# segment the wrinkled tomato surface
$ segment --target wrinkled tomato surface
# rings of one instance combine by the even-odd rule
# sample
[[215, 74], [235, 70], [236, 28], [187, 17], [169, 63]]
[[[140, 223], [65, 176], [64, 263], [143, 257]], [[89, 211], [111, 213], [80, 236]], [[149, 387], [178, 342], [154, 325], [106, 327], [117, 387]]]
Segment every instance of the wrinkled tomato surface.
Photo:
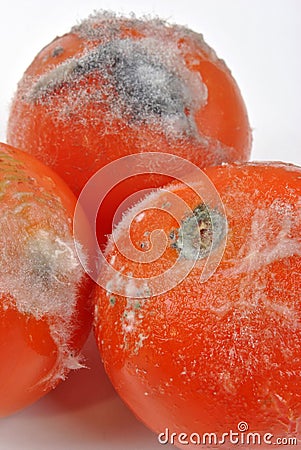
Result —
[[[91, 294], [93, 286], [89, 278], [84, 272], [77, 256], [72, 233], [72, 221], [76, 200], [70, 189], [53, 171], [31, 156], [4, 144], [0, 144], [0, 322], [0, 416], [6, 416], [30, 404], [45, 394], [67, 375], [69, 370], [81, 367], [80, 349], [88, 336], [92, 320], [92, 309]], [[82, 227], [87, 226], [82, 216]]]
[[[301, 414], [300, 379], [301, 357], [301, 305], [300, 301], [301, 287], [301, 169], [292, 165], [277, 163], [250, 163], [207, 168], [206, 173], [214, 184], [224, 205], [226, 216], [212, 204], [207, 204], [212, 221], [204, 213], [204, 201], [190, 187], [180, 184], [172, 184], [166, 190], [189, 204], [191, 213], [175, 218], [178, 207], [165, 191], [154, 192], [126, 215], [115, 231], [115, 241], [111, 240], [106, 249], [106, 258], [115, 273], [105, 268], [98, 288], [95, 331], [99, 348], [107, 372], [118, 393], [140, 419], [157, 433], [175, 433], [174, 443], [181, 448], [180, 433], [193, 434], [217, 433], [218, 439], [231, 430], [240, 434], [238, 424], [243, 421], [247, 424], [245, 440], [248, 432], [261, 434], [261, 448], [270, 448], [262, 440], [266, 433], [272, 433], [271, 443], [275, 443], [278, 436], [301, 438], [300, 421]], [[216, 253], [224, 235], [227, 241], [222, 259], [216, 270], [207, 281], [201, 282], [200, 278], [206, 261]], [[194, 266], [179, 284], [173, 287], [173, 279], [178, 276], [172, 266], [180, 260], [182, 269], [195, 256]], [[158, 242], [153, 232], [160, 229], [165, 233], [165, 248], [154, 261], [148, 262], [148, 252], [155, 250]], [[166, 288], [153, 296], [154, 278], [164, 272], [168, 273]], [[140, 259], [125, 256], [130, 236], [134, 248], [141, 253]], [[199, 234], [191, 227], [193, 216], [196, 221]], [[211, 248], [213, 233], [217, 233], [216, 245]], [[238, 448], [226, 439], [226, 448]]]

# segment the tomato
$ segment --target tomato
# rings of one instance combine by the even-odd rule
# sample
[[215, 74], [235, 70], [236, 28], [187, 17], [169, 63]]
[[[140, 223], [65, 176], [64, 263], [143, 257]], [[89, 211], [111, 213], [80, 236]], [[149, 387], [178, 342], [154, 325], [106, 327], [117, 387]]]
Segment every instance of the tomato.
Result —
[[[251, 134], [247, 113], [240, 91], [227, 66], [204, 41], [201, 35], [180, 26], [167, 24], [159, 20], [147, 20], [129, 19], [105, 13], [92, 16], [63, 36], [55, 39], [40, 52], [28, 68], [19, 84], [12, 106], [8, 126], [8, 143], [31, 153], [53, 168], [67, 183], [77, 196], [91, 175], [108, 163], [125, 155], [139, 152], [156, 151], [172, 153], [191, 161], [200, 167], [227, 162], [247, 160], [250, 154]], [[105, 202], [100, 212], [99, 235], [102, 242], [104, 234], [111, 232], [112, 214], [119, 203], [132, 193], [141, 189], [166, 184], [168, 178], [159, 176], [154, 179], [147, 177], [135, 178], [119, 185]]]
[[[301, 301], [301, 168], [283, 163], [244, 163], [211, 167], [205, 171], [219, 193], [226, 213], [214, 203], [211, 196], [201, 198], [194, 188], [202, 186], [202, 180], [186, 185], [177, 183], [156, 191], [130, 210], [117, 227], [106, 249], [106, 258], [112, 269], [104, 268], [97, 290], [95, 333], [105, 368], [117, 392], [139, 418], [165, 441], [172, 438], [176, 446], [194, 448], [194, 444], [184, 445], [182, 441], [190, 437], [197, 443], [196, 432], [208, 446], [209, 433], [216, 433], [219, 444], [223, 433], [236, 432], [241, 444], [247, 444], [248, 432], [261, 434], [261, 448], [266, 448], [263, 438], [275, 442], [276, 436], [301, 438], [301, 377]], [[205, 281], [200, 278], [207, 263], [226, 242], [220, 265]], [[179, 270], [186, 270], [185, 265], [192, 262], [183, 280], [175, 285]], [[165, 284], [159, 292], [155, 281], [162, 273], [166, 273]], [[190, 212], [181, 213], [176, 199], [185, 200]], [[233, 448], [227, 436], [225, 448]], [[159, 238], [158, 230], [163, 230], [165, 238]], [[134, 247], [129, 251], [129, 236]]]
[[[88, 335], [92, 319], [92, 281], [84, 272], [77, 256], [72, 233], [72, 222], [76, 199], [65, 183], [50, 169], [31, 156], [4, 144], [0, 144], [0, 322], [0, 416], [8, 415], [30, 404], [45, 394], [61, 380], [65, 378], [69, 370], [81, 367], [80, 350]], [[87, 227], [82, 216], [82, 226]]]

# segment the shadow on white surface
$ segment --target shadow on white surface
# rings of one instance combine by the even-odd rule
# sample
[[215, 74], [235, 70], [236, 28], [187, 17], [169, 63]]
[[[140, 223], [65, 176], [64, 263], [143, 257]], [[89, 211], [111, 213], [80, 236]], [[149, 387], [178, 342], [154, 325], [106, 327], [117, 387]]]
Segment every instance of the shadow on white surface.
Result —
[[[43, 402], [47, 404], [47, 415], [65, 413], [79, 411], [94, 406], [99, 405], [109, 399], [116, 396], [115, 392], [103, 368], [93, 335], [91, 334], [82, 352], [85, 357], [85, 361], [86, 369], [81, 369], [70, 373], [67, 380], [59, 385], [56, 389], [43, 399]], [[36, 409], [35, 414], [41, 414]]]
[[[149, 450], [163, 448], [158, 442], [156, 435], [139, 422], [118, 397], [110, 383], [103, 369], [93, 336], [90, 337], [83, 350], [88, 368], [71, 373], [66, 381], [62, 383], [53, 391], [33, 405], [14, 415], [0, 421], [0, 450], [72, 450], [76, 449], [91, 450]], [[172, 446], [164, 446], [165, 450]]]

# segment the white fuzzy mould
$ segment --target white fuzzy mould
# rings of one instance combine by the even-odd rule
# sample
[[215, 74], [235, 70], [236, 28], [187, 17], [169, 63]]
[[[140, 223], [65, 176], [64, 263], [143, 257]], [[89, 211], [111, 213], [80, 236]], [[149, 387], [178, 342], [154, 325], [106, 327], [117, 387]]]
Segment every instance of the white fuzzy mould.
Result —
[[90, 15], [87, 19], [82, 20], [80, 24], [72, 28], [71, 31], [86, 40], [96, 40], [104, 43], [119, 38], [122, 24], [124, 19], [129, 29], [133, 29], [149, 36], [155, 35], [162, 37], [166, 36], [166, 30], [169, 29], [179, 38], [187, 37], [196, 42], [200, 53], [208, 54], [213, 62], [218, 61], [215, 51], [210, 47], [205, 42], [202, 34], [193, 31], [177, 24], [171, 24], [159, 18], [153, 17], [146, 15], [139, 19], [132, 13], [128, 18], [110, 11], [100, 11]]
[[[90, 17], [78, 26], [72, 28], [71, 32], [93, 44], [93, 47], [87, 45], [82, 53], [67, 59], [55, 66], [50, 64], [47, 71], [38, 76], [25, 75], [19, 84], [18, 99], [34, 106], [37, 103], [46, 105], [47, 113], [52, 116], [58, 126], [60, 121], [68, 123], [75, 129], [78, 123], [88, 127], [87, 119], [83, 119], [85, 108], [89, 109], [91, 105], [99, 106], [100, 114], [94, 116], [90, 126], [97, 127], [100, 137], [109, 134], [120, 133], [121, 127], [128, 126], [134, 131], [139, 131], [142, 123], [147, 124], [150, 130], [165, 135], [171, 144], [175, 141], [184, 148], [188, 140], [200, 146], [200, 150], [214, 144], [223, 156], [231, 154], [232, 149], [213, 139], [208, 139], [197, 127], [194, 114], [207, 104], [208, 92], [199, 72], [198, 61], [193, 61], [189, 55], [196, 53], [225, 68], [224, 64], [204, 41], [203, 36], [183, 27], [169, 24], [161, 20], [147, 17], [141, 19], [120, 17], [110, 13], [102, 12]], [[126, 28], [141, 31], [141, 37], [134, 39], [123, 33], [124, 23]], [[138, 147], [144, 151], [148, 145], [138, 133], [136, 139]], [[99, 81], [91, 83], [82, 82], [88, 77], [93, 77]], [[152, 146], [156, 146], [156, 142], [152, 142]], [[186, 60], [189, 60], [189, 69]]]
[[116, 253], [114, 256], [113, 254], [110, 260], [110, 264], [113, 265], [114, 265], [116, 258]]
[[[276, 199], [269, 210], [263, 210], [257, 209], [254, 213], [252, 220], [251, 233], [249, 238], [239, 251], [237, 260], [234, 268], [229, 269], [228, 273], [233, 275], [246, 272], [257, 271], [275, 261], [292, 256], [301, 256], [301, 241], [300, 237], [294, 238], [290, 237], [290, 233], [293, 226], [300, 221], [300, 215], [301, 211], [299, 211], [299, 215], [293, 214], [291, 205], [287, 204], [282, 204]], [[269, 228], [267, 225], [267, 221], [273, 209], [277, 212], [282, 214], [282, 227], [272, 242], [269, 242]]]
[[75, 308], [77, 294], [76, 287], [83, 274], [81, 265], [76, 255], [74, 243], [72, 237], [64, 241], [46, 230], [39, 230], [25, 241], [18, 243], [8, 242], [10, 238], [6, 237], [5, 247], [15, 251], [18, 247], [19, 265], [12, 268], [8, 266], [7, 261], [1, 258], [0, 294], [10, 293], [19, 311], [24, 314], [30, 314], [39, 319], [46, 315], [60, 316], [63, 320], [70, 320]]
[[145, 216], [145, 213], [143, 212], [139, 214], [135, 217], [134, 221], [135, 219], [135, 222], [141, 222]]
[[[186, 67], [176, 41], [167, 42], [163, 47], [158, 37], [154, 36], [135, 40], [129, 39], [118, 39], [88, 51], [77, 59], [73, 58], [69, 59], [37, 78], [25, 77], [23, 81], [22, 92], [25, 99], [29, 102], [37, 102], [51, 104], [51, 92], [66, 83], [77, 85], [80, 79], [96, 71], [99, 77], [105, 81], [100, 86], [77, 87], [76, 92], [70, 92], [69, 98], [59, 96], [58, 117], [62, 120], [66, 120], [71, 112], [74, 120], [74, 113], [78, 114], [90, 101], [109, 106], [109, 110], [101, 113], [101, 118], [94, 118], [111, 126], [114, 120], [128, 115], [132, 117], [131, 126], [135, 128], [141, 121], [146, 122], [154, 129], [160, 128], [171, 138], [176, 138], [187, 135], [198, 138], [199, 134], [194, 119], [194, 113], [207, 102], [207, 88], [202, 82], [199, 72], [190, 72]], [[185, 114], [188, 109], [190, 114]], [[76, 120], [81, 120], [79, 115]]]
[[[143, 288], [145, 292], [145, 298], [132, 298], [141, 292], [141, 288], [135, 283], [135, 279], [131, 278], [131, 274], [127, 274], [129, 280], [125, 283], [117, 273], [111, 280], [109, 280], [106, 286], [106, 293], [109, 300], [112, 299], [111, 292], [117, 285], [119, 290], [121, 287], [121, 282], [124, 289], [126, 300], [126, 305], [120, 318], [121, 322], [121, 327], [123, 335], [123, 345], [125, 349], [129, 348], [129, 339], [133, 337], [144, 316], [143, 307], [147, 301], [148, 289], [147, 283], [144, 283]], [[136, 339], [133, 351], [136, 355], [143, 344], [143, 342], [149, 337], [140, 333]]]
[[[42, 221], [49, 215], [57, 227], [44, 225], [40, 228], [34, 229], [32, 220], [36, 213], [37, 204], [30, 202], [19, 203], [9, 208], [4, 201], [1, 206], [0, 223], [0, 296], [5, 310], [10, 307], [17, 308], [21, 314], [33, 316], [37, 320], [44, 319], [48, 323], [50, 334], [57, 347], [58, 353], [56, 365], [41, 383], [46, 382], [52, 385], [57, 378], [64, 378], [67, 371], [81, 366], [78, 356], [73, 355], [71, 350], [67, 344], [72, 330], [78, 295], [78, 288], [83, 280], [84, 272], [77, 255], [73, 238], [68, 228], [67, 219], [57, 203], [57, 198], [49, 199], [45, 191], [49, 204], [49, 210], [45, 208], [44, 216], [39, 216]], [[26, 200], [25, 193], [12, 195], [18, 202]]]
[[130, 228], [132, 221], [141, 214], [143, 213], [144, 209], [150, 205], [155, 203], [157, 199], [160, 192], [164, 192], [165, 191], [159, 188], [146, 195], [134, 205], [132, 206], [123, 214], [122, 219], [114, 229], [114, 239], [113, 235], [109, 236], [109, 240], [105, 250], [106, 255], [110, 253], [114, 247], [114, 242], [118, 242], [122, 237], [126, 233], [127, 233]]

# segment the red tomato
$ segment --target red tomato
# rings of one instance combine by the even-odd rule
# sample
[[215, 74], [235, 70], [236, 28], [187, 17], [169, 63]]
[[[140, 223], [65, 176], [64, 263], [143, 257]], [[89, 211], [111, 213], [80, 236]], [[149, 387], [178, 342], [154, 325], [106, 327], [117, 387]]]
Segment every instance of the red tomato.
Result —
[[70, 369], [80, 368], [81, 364], [79, 352], [90, 330], [92, 317], [91, 304], [92, 283], [83, 270], [76, 253], [72, 233], [72, 222], [76, 199], [64, 182], [50, 169], [29, 155], [4, 144], [0, 144], [0, 321], [0, 417], [16, 411], [33, 402], [45, 394], [64, 378]]
[[[90, 176], [109, 162], [125, 155], [138, 152], [157, 151], [175, 154], [191, 161], [200, 167], [227, 162], [248, 160], [251, 143], [251, 132], [245, 106], [238, 87], [226, 65], [204, 41], [202, 36], [183, 27], [168, 24], [159, 20], [142, 20], [121, 18], [108, 14], [98, 14], [84, 21], [62, 37], [57, 38], [40, 52], [26, 71], [20, 83], [12, 105], [8, 128], [8, 142], [31, 153], [53, 168], [67, 183], [77, 196]], [[121, 201], [130, 194], [144, 188], [161, 186], [169, 181], [165, 176], [152, 179], [145, 177], [135, 178], [119, 185], [105, 202], [100, 212], [102, 218], [99, 227], [100, 240], [103, 241], [103, 235], [110, 232], [113, 212]]]
[[[181, 184], [169, 185], [167, 191], [186, 201], [191, 210], [190, 215], [184, 214], [178, 222], [172, 215], [178, 208], [162, 189], [153, 193], [129, 212], [116, 229], [115, 242], [111, 241], [106, 249], [106, 259], [117, 272], [113, 276], [106, 268], [100, 280], [102, 287], [98, 287], [95, 331], [98, 344], [106, 370], [118, 393], [140, 419], [158, 434], [169, 429], [169, 443], [173, 432], [174, 443], [180, 447], [183, 432], [189, 437], [195, 432], [208, 441], [205, 433], [216, 433], [219, 440], [229, 431], [237, 432], [241, 440], [243, 428], [240, 422], [245, 422], [249, 433], [261, 433], [261, 447], [266, 448], [262, 438], [271, 432], [273, 444], [277, 437], [301, 437], [301, 377], [301, 301], [301, 168], [280, 163], [250, 163], [208, 168], [206, 172], [218, 191], [225, 208], [228, 226], [221, 211], [203, 200], [189, 187]], [[169, 269], [167, 281], [172, 286], [177, 273], [172, 267], [177, 260], [184, 266], [193, 260], [195, 265], [182, 282], [173, 288], [162, 287], [162, 293], [152, 294], [153, 279]], [[227, 242], [222, 259], [217, 269], [206, 282], [200, 280], [215, 234], [218, 238], [210, 256], [214, 257], [226, 234]], [[164, 231], [167, 244], [156, 260], [147, 263], [148, 252], [156, 250], [156, 241], [152, 231], [160, 229]], [[136, 262], [126, 257], [129, 235], [136, 250], [140, 250], [141, 255]], [[233, 448], [228, 437], [224, 448]], [[196, 229], [192, 227], [193, 218], [196, 222]]]

